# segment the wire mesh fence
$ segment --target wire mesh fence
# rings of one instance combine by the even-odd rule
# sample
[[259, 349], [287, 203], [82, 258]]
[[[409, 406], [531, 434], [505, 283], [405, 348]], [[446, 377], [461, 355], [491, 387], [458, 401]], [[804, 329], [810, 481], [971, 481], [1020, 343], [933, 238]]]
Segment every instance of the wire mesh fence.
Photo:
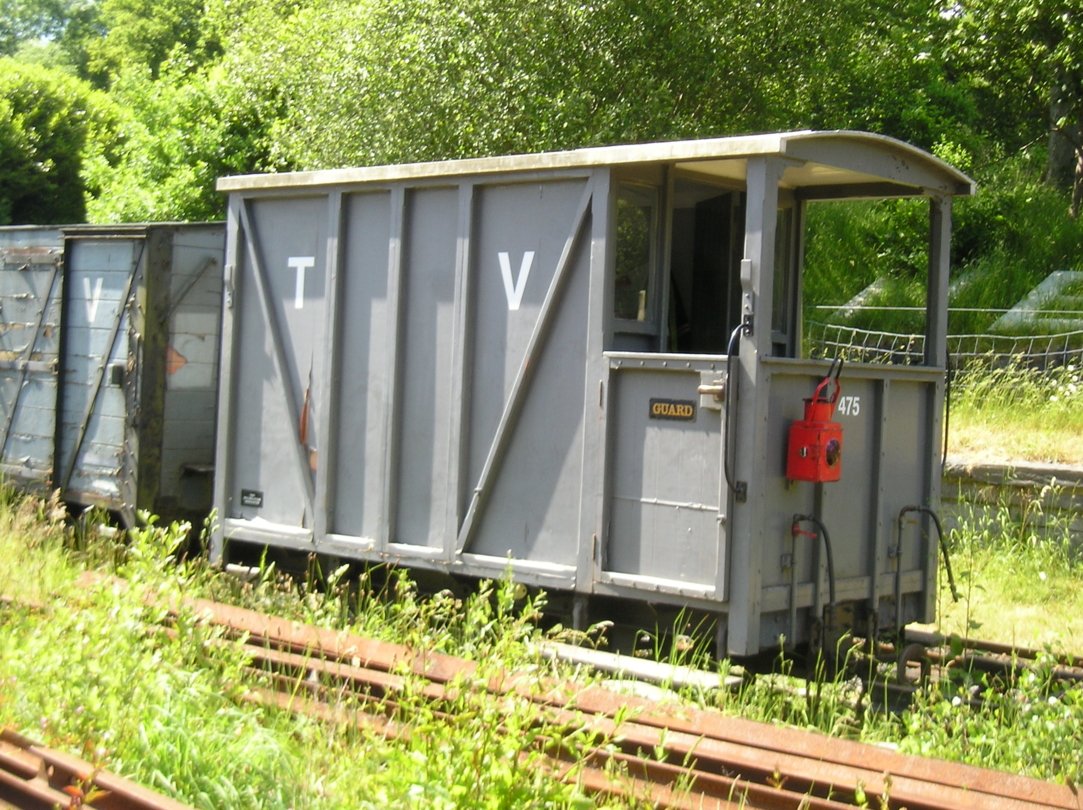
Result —
[[[949, 335], [947, 341], [951, 367], [956, 368], [986, 366], [990, 368], [1023, 367], [1041, 369], [1060, 367], [1072, 364], [1083, 365], [1083, 329], [1055, 334], [1022, 336], [994, 335]], [[805, 348], [810, 357], [828, 358], [843, 357], [849, 361], [906, 365], [924, 364], [925, 336], [918, 334], [900, 334], [829, 323], [806, 322]]]

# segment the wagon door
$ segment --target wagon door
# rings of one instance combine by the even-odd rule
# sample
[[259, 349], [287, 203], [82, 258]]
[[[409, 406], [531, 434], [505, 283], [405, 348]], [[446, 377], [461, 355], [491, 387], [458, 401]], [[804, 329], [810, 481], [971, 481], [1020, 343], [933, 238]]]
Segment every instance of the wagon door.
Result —
[[736, 319], [736, 272], [742, 233], [743, 197], [732, 190], [678, 176], [664, 195], [666, 217], [653, 212], [659, 198], [623, 185], [617, 193], [612, 346], [616, 349], [635, 346], [662, 350], [651, 352], [607, 351], [606, 494], [600, 578], [603, 585], [721, 600], [724, 595], [727, 488], [722, 463], [727, 338]]
[[[0, 247], [0, 421], [2, 448], [0, 455], [0, 472], [5, 480], [30, 488], [48, 488], [52, 475], [55, 425], [56, 382], [62, 286], [62, 252], [59, 232], [39, 233], [31, 230], [24, 239], [12, 239], [22, 243]], [[32, 244], [37, 241], [53, 242], [49, 244]]]
[[142, 252], [147, 242], [144, 238], [77, 237], [66, 240], [67, 286], [65, 301], [65, 327], [60, 376], [57, 483], [68, 500], [118, 511], [129, 524], [134, 521], [136, 436], [131, 428], [137, 387], [138, 339], [132, 325], [132, 292], [141, 269]]
[[720, 597], [724, 558], [724, 482], [722, 476], [722, 402], [712, 393], [701, 395], [699, 389], [722, 392], [723, 360], [675, 355], [609, 353], [608, 486], [606, 533], [602, 557], [602, 581], [613, 585], [707, 597]]

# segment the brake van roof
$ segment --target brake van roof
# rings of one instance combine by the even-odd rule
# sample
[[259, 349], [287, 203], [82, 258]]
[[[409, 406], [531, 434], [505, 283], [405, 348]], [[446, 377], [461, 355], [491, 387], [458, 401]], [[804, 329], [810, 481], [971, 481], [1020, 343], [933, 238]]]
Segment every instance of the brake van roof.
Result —
[[568, 151], [381, 166], [224, 177], [217, 182], [219, 192], [298, 189], [325, 186], [390, 183], [405, 180], [625, 166], [663, 164], [732, 183], [744, 183], [749, 158], [776, 157], [787, 159], [781, 183], [809, 198], [939, 194], [952, 196], [973, 194], [974, 184], [970, 178], [935, 156], [902, 141], [882, 135], [852, 131], [797, 131], [705, 139], [585, 148]]

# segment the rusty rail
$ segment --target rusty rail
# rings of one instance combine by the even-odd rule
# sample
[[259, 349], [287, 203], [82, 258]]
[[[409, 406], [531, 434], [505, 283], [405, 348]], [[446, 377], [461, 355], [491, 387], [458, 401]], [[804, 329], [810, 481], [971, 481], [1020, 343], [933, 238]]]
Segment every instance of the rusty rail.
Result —
[[[388, 727], [387, 707], [410, 675], [428, 680], [421, 694], [436, 702], [448, 701], [463, 684], [538, 704], [546, 723], [591, 731], [610, 744], [591, 751], [581, 769], [574, 769], [559, 751], [544, 751], [554, 772], [580, 779], [585, 790], [644, 797], [659, 807], [834, 808], [860, 803], [861, 797], [889, 796], [891, 804], [918, 810], [980, 806], [997, 809], [1046, 807], [1080, 809], [1083, 805], [1074, 788], [1002, 772], [908, 755], [810, 732], [772, 726], [682, 706], [665, 706], [603, 688], [509, 673], [481, 679], [475, 664], [453, 657], [308, 626], [238, 608], [205, 601], [190, 602], [199, 617], [247, 640], [254, 667], [277, 674], [290, 693], [252, 692], [251, 699], [322, 716], [337, 710], [322, 697], [350, 695], [353, 704], [373, 709], [357, 722]], [[625, 765], [631, 783], [615, 784], [604, 768], [609, 759]], [[299, 674], [312, 687], [308, 693], [298, 693]]]
[[[594, 735], [599, 744], [572, 752], [553, 742], [546, 749], [521, 754], [560, 779], [573, 780], [592, 795], [635, 798], [657, 807], [731, 807], [829, 810], [888, 795], [891, 805], [921, 810], [978, 806], [1004, 810], [1016, 808], [1083, 808], [1077, 789], [1011, 774], [912, 756], [815, 733], [767, 725], [680, 705], [665, 705], [602, 688], [517, 672], [483, 676], [474, 663], [446, 655], [315, 627], [206, 600], [187, 600], [171, 612], [194, 612], [198, 619], [221, 628], [225, 637], [245, 644], [252, 671], [260, 675], [264, 685], [250, 689], [247, 700], [336, 722], [351, 722], [388, 736], [402, 738], [411, 734], [397, 697], [415, 678], [423, 678], [420, 692], [439, 712], [452, 713], [454, 697], [469, 688], [536, 704], [539, 723]], [[150, 804], [102, 803], [115, 794], [113, 801], [137, 801], [140, 789], [108, 789], [89, 764], [77, 761], [65, 771], [43, 761], [38, 749], [16, 756], [7, 746], [0, 752], [16, 761], [24, 790], [51, 789], [48, 800], [26, 793], [18, 804], [5, 797], [11, 777], [0, 772], [0, 801], [27, 808], [72, 806], [64, 787], [88, 787], [87, 774], [110, 793], [83, 807], [119, 808], [183, 807], [156, 796]], [[46, 786], [40, 776], [48, 771], [54, 781]]]
[[1052, 663], [1049, 673], [1055, 680], [1083, 682], [1083, 657], [1069, 654], [1053, 654], [1041, 650], [1013, 645], [967, 638], [953, 639], [938, 633], [907, 628], [904, 632], [904, 639], [909, 643], [918, 644], [928, 649], [931, 660], [936, 663], [946, 663], [955, 657], [950, 649], [954, 646], [961, 649], [960, 663], [988, 671], [1010, 673], [1017, 673], [1043, 658]]
[[0, 807], [10, 807], [22, 810], [54, 810], [58, 808], [82, 808], [86, 810], [192, 810], [188, 806], [145, 788], [136, 783], [98, 768], [85, 760], [42, 746], [9, 729], [2, 729], [0, 733]]

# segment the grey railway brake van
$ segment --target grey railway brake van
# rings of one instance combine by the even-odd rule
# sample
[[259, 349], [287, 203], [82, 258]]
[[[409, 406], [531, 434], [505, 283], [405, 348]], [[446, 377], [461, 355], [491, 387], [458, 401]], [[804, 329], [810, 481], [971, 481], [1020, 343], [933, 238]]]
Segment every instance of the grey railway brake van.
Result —
[[[882, 136], [851, 132], [796, 132], [407, 165], [223, 178], [218, 187], [229, 194], [215, 502], [219, 523], [210, 552], [221, 563], [252, 544], [476, 577], [511, 577], [568, 597], [582, 620], [595, 602], [702, 611], [716, 618], [721, 649], [740, 656], [814, 638], [825, 615], [860, 630], [893, 628], [933, 615], [938, 555], [929, 515], [939, 500], [951, 200], [974, 188], [968, 177], [919, 149]], [[788, 433], [821, 380], [837, 365], [802, 356], [802, 269], [806, 204], [823, 199], [921, 197], [929, 200], [927, 330], [924, 366], [845, 364], [837, 383], [844, 393], [832, 412], [844, 437], [839, 481], [793, 480], [787, 476]]]

